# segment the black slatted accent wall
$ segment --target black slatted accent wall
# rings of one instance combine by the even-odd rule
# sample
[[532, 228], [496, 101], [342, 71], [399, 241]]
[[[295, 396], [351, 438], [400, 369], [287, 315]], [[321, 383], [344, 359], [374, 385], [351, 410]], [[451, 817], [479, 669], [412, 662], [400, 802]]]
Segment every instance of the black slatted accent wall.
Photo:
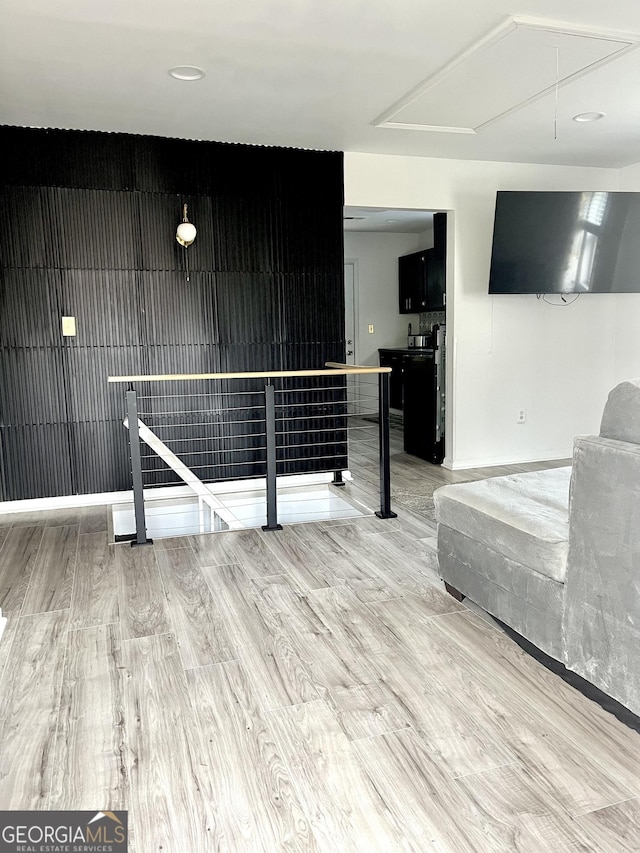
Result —
[[[108, 374], [202, 372], [313, 367], [344, 357], [342, 206], [342, 154], [179, 140], [106, 133], [0, 127], [3, 155], [0, 216], [0, 500], [130, 489], [128, 451], [122, 425], [124, 386], [107, 386]], [[199, 235], [188, 251], [190, 281], [186, 281], [183, 250], [174, 239], [184, 201]], [[76, 316], [77, 337], [62, 338], [61, 316]]]

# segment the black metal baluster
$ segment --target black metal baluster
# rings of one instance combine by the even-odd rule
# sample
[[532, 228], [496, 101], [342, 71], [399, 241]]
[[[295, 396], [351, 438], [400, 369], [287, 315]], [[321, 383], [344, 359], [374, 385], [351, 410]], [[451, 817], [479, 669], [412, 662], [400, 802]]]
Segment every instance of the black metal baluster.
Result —
[[390, 387], [390, 372], [379, 373], [379, 453], [380, 475], [380, 511], [375, 513], [380, 519], [397, 518], [397, 514], [391, 511], [390, 478], [389, 417]]
[[267, 453], [266, 488], [267, 516], [267, 524], [262, 526], [264, 531], [281, 530], [282, 526], [277, 523], [277, 473], [276, 450], [275, 419], [275, 399], [274, 388], [273, 384], [266, 384], [265, 389], [266, 449]]

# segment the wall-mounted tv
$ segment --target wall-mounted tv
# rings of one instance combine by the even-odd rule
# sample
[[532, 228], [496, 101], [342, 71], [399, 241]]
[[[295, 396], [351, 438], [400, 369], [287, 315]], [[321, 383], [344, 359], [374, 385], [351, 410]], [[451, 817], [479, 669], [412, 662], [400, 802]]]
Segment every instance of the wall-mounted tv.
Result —
[[640, 193], [587, 191], [583, 192], [498, 191], [496, 203], [489, 287], [489, 293], [523, 293], [527, 294], [570, 293], [607, 293], [640, 292]]

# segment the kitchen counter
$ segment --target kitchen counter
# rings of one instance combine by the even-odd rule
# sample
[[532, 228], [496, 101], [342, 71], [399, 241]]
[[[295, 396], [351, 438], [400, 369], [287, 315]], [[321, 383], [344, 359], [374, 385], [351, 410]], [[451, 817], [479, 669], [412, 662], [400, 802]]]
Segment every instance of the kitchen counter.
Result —
[[377, 352], [381, 353], [412, 354], [429, 354], [434, 352], [432, 347], [419, 348], [397, 347], [388, 347], [384, 348], [380, 348]]

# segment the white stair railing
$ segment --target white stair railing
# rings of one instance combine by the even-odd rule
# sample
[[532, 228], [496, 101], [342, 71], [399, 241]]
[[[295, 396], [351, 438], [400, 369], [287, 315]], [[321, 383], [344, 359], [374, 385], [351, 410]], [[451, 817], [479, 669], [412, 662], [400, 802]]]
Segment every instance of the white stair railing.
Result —
[[[184, 464], [156, 434], [142, 421], [138, 419], [139, 438], [151, 449], [191, 488], [198, 497], [201, 508], [203, 503], [209, 506], [213, 514], [221, 519], [231, 529], [239, 529], [243, 527], [242, 523], [210, 490], [207, 485], [200, 480], [188, 466]], [[204, 528], [204, 514], [200, 510], [200, 526]], [[129, 428], [128, 418], [124, 418], [124, 427]]]

